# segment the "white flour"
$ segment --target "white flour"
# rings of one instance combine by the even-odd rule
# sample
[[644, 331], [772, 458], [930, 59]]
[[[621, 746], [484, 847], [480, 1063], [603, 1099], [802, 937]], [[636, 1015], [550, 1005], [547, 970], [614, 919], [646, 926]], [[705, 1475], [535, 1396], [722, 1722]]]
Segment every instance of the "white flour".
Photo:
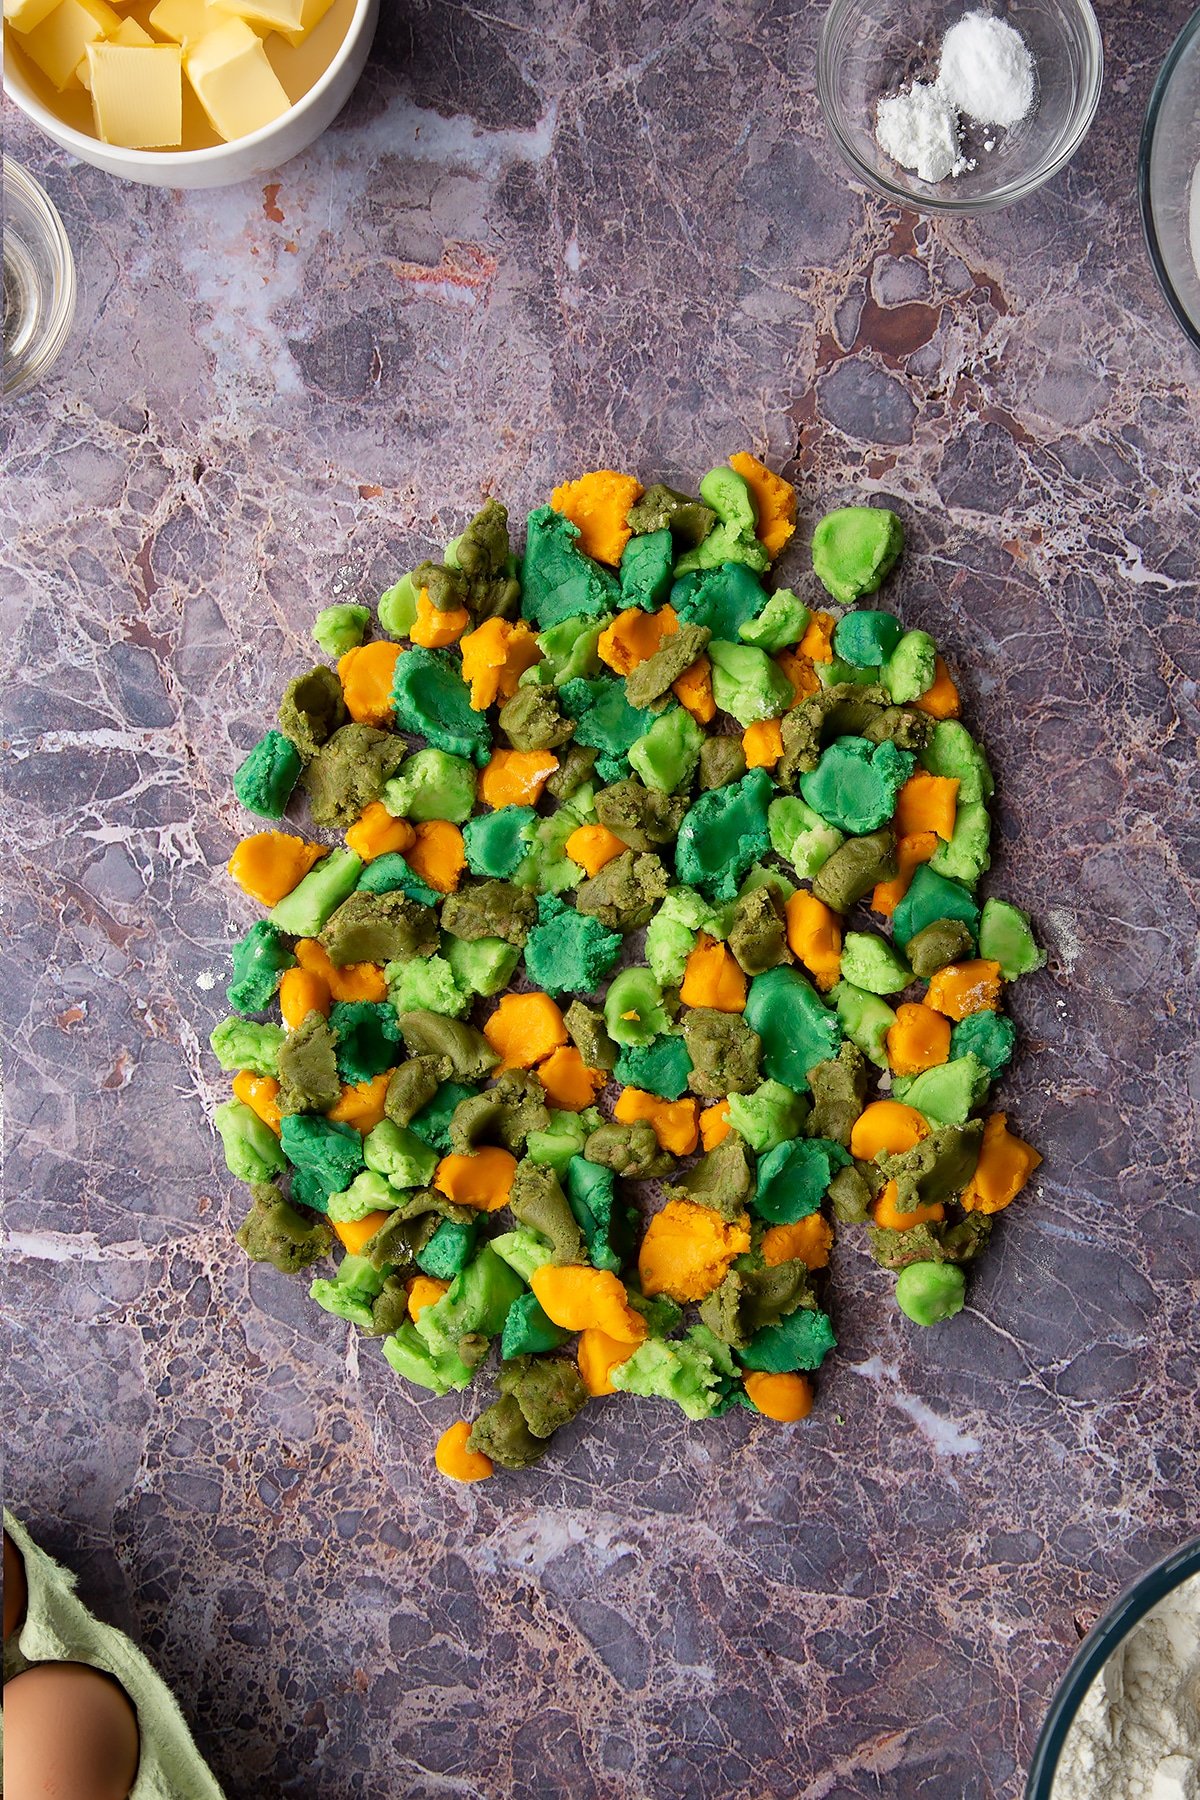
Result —
[[903, 166], [914, 170], [922, 180], [933, 182], [961, 173], [964, 166], [960, 151], [961, 129], [957, 110], [938, 86], [916, 82], [908, 91], [882, 99], [877, 108], [876, 136], [881, 148]]
[[[952, 26], [943, 39], [936, 82], [913, 82], [907, 90], [881, 98], [876, 109], [876, 139], [886, 155], [927, 182], [936, 182], [974, 170], [976, 163], [962, 153], [962, 116], [986, 127], [1013, 127], [1027, 115], [1034, 101], [1035, 75], [1033, 60], [1022, 36], [1007, 22], [984, 12], [970, 12]], [[983, 146], [990, 153], [996, 142], [993, 134]]]
[[1197, 1800], [1197, 1762], [1200, 1757], [1200, 1578], [1198, 1574], [1182, 1584], [1136, 1626], [1122, 1648], [1113, 1654], [1090, 1687], [1069, 1732], [1054, 1781], [1053, 1800]]

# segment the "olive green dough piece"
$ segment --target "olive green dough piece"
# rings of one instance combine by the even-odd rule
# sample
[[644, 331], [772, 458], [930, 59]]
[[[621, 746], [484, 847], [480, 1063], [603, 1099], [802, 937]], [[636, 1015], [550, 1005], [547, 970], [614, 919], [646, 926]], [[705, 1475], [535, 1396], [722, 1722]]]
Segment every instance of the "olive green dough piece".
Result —
[[836, 1058], [823, 1061], [809, 1070], [809, 1081], [812, 1093], [812, 1108], [805, 1127], [808, 1135], [828, 1139], [848, 1148], [853, 1126], [863, 1109], [867, 1092], [868, 1076], [865, 1058], [858, 1046], [848, 1041], [842, 1044]]
[[502, 1074], [495, 1086], [459, 1101], [451, 1117], [449, 1129], [451, 1150], [459, 1154], [468, 1153], [485, 1144], [498, 1145], [517, 1155], [524, 1150], [529, 1132], [548, 1130], [551, 1122], [543, 1088], [536, 1078], [518, 1070], [508, 1070]]
[[682, 1022], [682, 1033], [692, 1065], [687, 1086], [699, 1096], [712, 1099], [724, 1098], [731, 1094], [752, 1092], [759, 1084], [761, 1040], [740, 1015], [709, 1008], [690, 1008], [685, 1011]]
[[757, 1270], [731, 1270], [719, 1287], [709, 1294], [699, 1307], [700, 1318], [720, 1339], [738, 1349], [745, 1349], [757, 1332], [775, 1324], [801, 1306], [813, 1303], [808, 1270], [803, 1262], [794, 1260]]
[[487, 880], [448, 895], [442, 904], [441, 921], [443, 930], [461, 939], [472, 941], [484, 938], [499, 938], [522, 949], [538, 915], [537, 900], [533, 893], [502, 880]]
[[526, 752], [558, 749], [572, 737], [575, 728], [574, 721], [563, 718], [554, 691], [541, 687], [520, 687], [502, 706], [499, 713], [499, 728], [513, 748]]
[[601, 789], [595, 796], [596, 817], [603, 825], [633, 850], [651, 850], [662, 844], [674, 842], [688, 807], [687, 796], [669, 794], [646, 786], [642, 781], [632, 777]]
[[582, 999], [575, 997], [564, 1015], [564, 1021], [569, 1035], [585, 1064], [589, 1067], [610, 1072], [615, 1067], [618, 1050], [605, 1025], [602, 1011], [588, 1006]]
[[668, 694], [673, 684], [703, 653], [712, 635], [706, 627], [685, 623], [677, 631], [666, 636], [656, 652], [633, 669], [626, 677], [626, 694], [631, 705], [640, 709], [648, 708]]
[[754, 1189], [754, 1171], [743, 1140], [736, 1130], [731, 1130], [714, 1149], [700, 1156], [690, 1171], [683, 1175], [676, 1184], [677, 1188], [695, 1202], [711, 1209], [728, 1222], [736, 1221], [744, 1212]]
[[325, 1113], [338, 1102], [341, 1091], [336, 1052], [337, 1038], [326, 1018], [314, 1009], [308, 1013], [300, 1025], [288, 1033], [278, 1052], [278, 1077], [280, 1084], [277, 1105], [281, 1116], [305, 1112]]
[[535, 1437], [546, 1438], [573, 1418], [586, 1403], [587, 1393], [573, 1361], [560, 1357], [527, 1355], [505, 1360], [497, 1376], [500, 1394], [516, 1398], [530, 1430]]
[[328, 1254], [332, 1245], [332, 1234], [324, 1220], [302, 1213], [283, 1197], [274, 1182], [262, 1182], [253, 1184], [251, 1208], [236, 1233], [236, 1241], [251, 1260], [271, 1264], [285, 1273], [294, 1273]]
[[560, 1265], [584, 1264], [587, 1260], [582, 1234], [554, 1169], [547, 1165], [534, 1163], [527, 1157], [519, 1163], [510, 1192], [509, 1209], [518, 1222], [542, 1234], [551, 1247], [553, 1261]]
[[570, 743], [559, 758], [559, 766], [549, 778], [546, 784], [546, 792], [562, 803], [572, 799], [583, 785], [590, 780], [597, 760], [598, 751], [593, 747]]
[[626, 933], [648, 925], [656, 903], [668, 892], [669, 880], [662, 862], [655, 854], [627, 852], [605, 864], [598, 873], [582, 882], [575, 893], [577, 910], [598, 920], [610, 930]]
[[777, 893], [773, 886], [763, 884], [743, 893], [734, 906], [727, 936], [728, 947], [745, 973], [754, 976], [793, 960], [787, 944], [785, 915]]
[[521, 1470], [532, 1466], [544, 1455], [548, 1445], [548, 1441], [531, 1434], [516, 1396], [508, 1394], [495, 1401], [476, 1418], [467, 1441], [469, 1451], [487, 1456], [491, 1461], [511, 1470]]
[[869, 1184], [856, 1166], [850, 1165], [836, 1172], [828, 1188], [828, 1196], [834, 1217], [841, 1222], [864, 1222], [869, 1218], [872, 1195]]
[[844, 913], [873, 890], [878, 883], [891, 879], [897, 873], [895, 837], [890, 825], [864, 835], [847, 838], [823, 863], [812, 880], [813, 894], [836, 911]]
[[699, 773], [699, 788], [705, 792], [721, 788], [740, 781], [747, 772], [745, 751], [739, 738], [731, 735], [706, 736], [700, 752]]
[[414, 1117], [433, 1099], [442, 1080], [446, 1079], [450, 1071], [445, 1057], [434, 1055], [415, 1056], [399, 1065], [392, 1074], [385, 1095], [384, 1108], [386, 1117], [398, 1126], [406, 1128]]
[[482, 1080], [500, 1059], [481, 1032], [462, 1022], [426, 1010], [399, 1014], [398, 1023], [409, 1055], [416, 1057], [436, 1057], [448, 1063], [451, 1075], [458, 1081], [466, 1082]]
[[378, 799], [391, 775], [404, 758], [405, 746], [394, 734], [352, 721], [333, 732], [308, 763], [301, 778], [313, 820], [319, 825], [344, 829], [355, 823], [365, 807]]
[[583, 1153], [587, 1161], [609, 1168], [615, 1175], [629, 1179], [657, 1178], [669, 1173], [674, 1166], [674, 1158], [660, 1148], [653, 1126], [647, 1120], [639, 1120], [629, 1124], [605, 1123], [590, 1134], [586, 1140]]
[[986, 1246], [991, 1233], [993, 1220], [990, 1215], [973, 1211], [956, 1223], [930, 1222], [902, 1229], [893, 1229], [872, 1225], [868, 1231], [868, 1246], [872, 1258], [882, 1266], [898, 1271], [911, 1263], [924, 1261], [963, 1264], [976, 1260]]
[[322, 664], [295, 678], [286, 687], [278, 712], [279, 727], [285, 737], [291, 741], [306, 762], [314, 756], [331, 734], [344, 724], [347, 715], [341, 684], [335, 671]]
[[958, 919], [942, 919], [927, 925], [910, 939], [906, 948], [908, 960], [914, 974], [922, 980], [928, 980], [944, 966], [972, 956], [974, 940], [966, 921]]
[[408, 898], [399, 889], [379, 894], [356, 890], [337, 908], [320, 934], [320, 941], [334, 966], [366, 962], [384, 964], [414, 956], [430, 956], [437, 951], [439, 939], [437, 914], [432, 909]]
[[689, 547], [695, 547], [707, 537], [717, 523], [716, 511], [702, 502], [659, 483], [653, 484], [629, 510], [626, 522], [634, 533], [642, 535], [668, 528], [675, 540]]
[[950, 1125], [937, 1127], [912, 1148], [901, 1153], [880, 1155], [876, 1160], [886, 1179], [897, 1182], [897, 1207], [903, 1212], [915, 1211], [919, 1206], [943, 1204], [957, 1199], [974, 1175], [982, 1139], [982, 1121], [973, 1120], [961, 1126]]

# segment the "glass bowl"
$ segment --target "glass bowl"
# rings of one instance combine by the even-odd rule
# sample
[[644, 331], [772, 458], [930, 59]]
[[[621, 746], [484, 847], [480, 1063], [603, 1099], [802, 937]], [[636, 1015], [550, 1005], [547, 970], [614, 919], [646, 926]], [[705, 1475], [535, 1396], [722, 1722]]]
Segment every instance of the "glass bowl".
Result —
[[4, 275], [3, 394], [10, 399], [24, 393], [41, 380], [62, 351], [70, 331], [76, 304], [76, 278], [71, 246], [59, 214], [45, 192], [21, 165], [3, 156], [3, 267]]
[[1133, 1581], [1084, 1639], [1057, 1690], [1035, 1748], [1026, 1788], [1026, 1800], [1051, 1800], [1060, 1757], [1070, 1729], [1084, 1696], [1108, 1659], [1152, 1608], [1190, 1577], [1200, 1572], [1200, 1538], [1196, 1538], [1175, 1550]]
[[[890, 200], [922, 212], [975, 213], [1003, 207], [1035, 190], [1069, 162], [1091, 126], [1099, 102], [1103, 72], [1103, 43], [1090, 0], [1013, 0], [997, 6], [974, 0], [833, 0], [824, 23], [818, 57], [818, 88], [826, 120], [839, 151], [862, 182]], [[978, 159], [975, 170], [932, 184], [901, 168], [879, 148], [873, 133], [877, 100], [911, 80], [935, 78], [940, 41], [948, 28], [973, 9], [996, 13], [1021, 33], [1033, 55], [1037, 72], [1035, 103], [1027, 118], [1006, 132], [967, 123], [966, 150]]]
[[1200, 173], [1200, 14], [1197, 10], [1176, 41], [1161, 70], [1150, 99], [1139, 154], [1139, 188], [1142, 216], [1151, 261], [1168, 303], [1187, 336], [1200, 347]]

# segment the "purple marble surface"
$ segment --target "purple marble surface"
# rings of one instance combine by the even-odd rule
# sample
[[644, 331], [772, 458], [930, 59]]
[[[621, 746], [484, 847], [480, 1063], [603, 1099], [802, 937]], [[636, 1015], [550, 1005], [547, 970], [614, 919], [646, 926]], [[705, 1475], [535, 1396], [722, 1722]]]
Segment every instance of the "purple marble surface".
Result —
[[[43, 388], [1, 414], [6, 891], [6, 1497], [39, 1537], [80, 1570], [84, 1594], [156, 1656], [230, 1796], [619, 1800], [1014, 1800], [1050, 1693], [1085, 1627], [1134, 1573], [1196, 1528], [1196, 1420], [1197, 584], [1200, 363], [1169, 318], [1144, 256], [1135, 198], [1136, 143], [1153, 74], [1190, 8], [1181, 0], [1102, 5], [1108, 81], [1099, 122], [1066, 175], [1003, 215], [924, 223], [852, 191], [824, 136], [814, 86], [818, 4], [412, 6], [389, 0], [369, 73], [337, 127], [269, 183], [193, 195], [127, 187], [58, 153], [7, 106], [7, 148], [41, 177], [62, 211], [80, 264], [81, 310], [69, 352]], [[827, 506], [864, 493], [892, 498], [911, 530], [897, 606], [942, 642], [998, 770], [1000, 856], [992, 883], [1038, 916], [1052, 962], [1015, 997], [1025, 1052], [1002, 1086], [1014, 1120], [1047, 1156], [1039, 1181], [1011, 1211], [954, 1327], [922, 1334], [900, 1318], [883, 1276], [847, 1240], [836, 1265], [840, 1343], [809, 1425], [790, 1433], [740, 1414], [704, 1430], [627, 1401], [595, 1409], [536, 1473], [461, 1490], [431, 1477], [432, 1438], [459, 1410], [399, 1385], [373, 1346], [309, 1304], [302, 1284], [245, 1262], [230, 1236], [240, 1209], [206, 1121], [224, 1086], [204, 1047], [245, 913], [220, 870], [243, 824], [230, 773], [307, 649], [312, 613], [335, 596], [374, 595], [497, 491], [520, 513], [561, 476], [604, 463], [688, 481], [744, 444], [796, 476], [805, 531]]]

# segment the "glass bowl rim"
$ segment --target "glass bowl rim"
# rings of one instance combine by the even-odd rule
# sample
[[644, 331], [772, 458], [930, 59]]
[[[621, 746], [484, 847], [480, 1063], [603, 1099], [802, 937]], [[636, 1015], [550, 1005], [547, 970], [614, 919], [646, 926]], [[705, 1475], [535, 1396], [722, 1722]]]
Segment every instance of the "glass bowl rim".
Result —
[[873, 191], [911, 211], [926, 214], [956, 214], [966, 216], [1002, 209], [1040, 188], [1072, 160], [1094, 123], [1103, 88], [1105, 67], [1103, 39], [1091, 0], [1064, 0], [1080, 16], [1094, 52], [1094, 69], [1089, 92], [1069, 140], [1045, 166], [988, 194], [968, 197], [917, 195], [866, 163], [842, 131], [837, 120], [829, 75], [830, 43], [834, 26], [862, 0], [831, 0], [822, 27], [817, 60], [817, 88], [824, 119], [841, 155], [857, 176]]
[[1025, 1800], [1051, 1800], [1052, 1789], [1065, 1741], [1085, 1694], [1109, 1656], [1155, 1605], [1191, 1576], [1200, 1572], [1200, 1537], [1191, 1538], [1134, 1578], [1084, 1637], [1056, 1689], [1036, 1744], [1025, 1787]]
[[2, 183], [5, 190], [11, 187], [20, 192], [24, 200], [42, 220], [52, 241], [59, 277], [53, 308], [33, 358], [21, 377], [9, 381], [6, 374], [0, 377], [0, 390], [9, 401], [19, 398], [37, 384], [59, 358], [72, 328], [77, 304], [78, 286], [73, 250], [64, 223], [53, 201], [37, 179], [15, 158], [4, 152], [2, 159]]
[[1187, 337], [1200, 349], [1200, 326], [1187, 311], [1167, 269], [1153, 212], [1150, 188], [1150, 171], [1160, 114], [1173, 78], [1185, 53], [1200, 34], [1200, 8], [1197, 9], [1178, 34], [1162, 65], [1148, 101], [1138, 154], [1138, 190], [1144, 237], [1152, 267], [1168, 306]]

